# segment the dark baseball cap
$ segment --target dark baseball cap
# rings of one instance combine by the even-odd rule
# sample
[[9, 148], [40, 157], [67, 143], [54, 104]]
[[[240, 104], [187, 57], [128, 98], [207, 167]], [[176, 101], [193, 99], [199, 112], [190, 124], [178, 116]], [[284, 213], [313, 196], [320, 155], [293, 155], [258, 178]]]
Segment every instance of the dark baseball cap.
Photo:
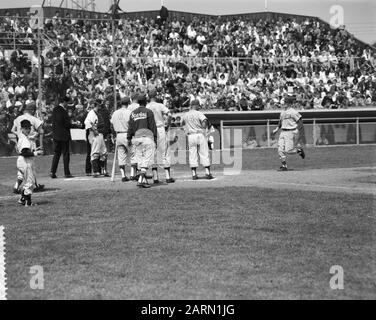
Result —
[[146, 105], [147, 97], [145, 93], [139, 93], [138, 96], [138, 103], [141, 104], [145, 103]]
[[200, 106], [200, 104], [199, 100], [196, 99], [196, 100], [191, 101], [190, 105], [193, 106]]
[[31, 128], [31, 124], [30, 121], [25, 119], [26, 120], [22, 120], [20, 124], [21, 124], [21, 128]]
[[130, 102], [131, 101], [129, 97], [123, 97], [121, 100], [121, 104], [124, 105], [128, 105]]
[[156, 97], [157, 95], [157, 91], [154, 89], [153, 89], [149, 91], [148, 95], [150, 99]]
[[31, 102], [27, 104], [25, 108], [25, 111], [35, 111], [36, 109], [36, 104], [35, 102]]

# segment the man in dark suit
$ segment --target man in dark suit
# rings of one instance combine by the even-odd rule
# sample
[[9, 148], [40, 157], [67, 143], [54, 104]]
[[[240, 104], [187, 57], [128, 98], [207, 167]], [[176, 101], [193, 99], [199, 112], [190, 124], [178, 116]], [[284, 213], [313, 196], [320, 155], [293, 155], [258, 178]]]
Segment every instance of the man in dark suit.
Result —
[[66, 109], [67, 105], [69, 101], [69, 97], [63, 97], [62, 102], [57, 106], [53, 109], [52, 116], [52, 126], [54, 146], [54, 156], [52, 162], [50, 177], [53, 178], [57, 178], [56, 173], [61, 154], [63, 154], [64, 172], [65, 178], [69, 178], [73, 177], [70, 172], [69, 166], [70, 158], [69, 143], [71, 139], [70, 130], [71, 126], [71, 122]]

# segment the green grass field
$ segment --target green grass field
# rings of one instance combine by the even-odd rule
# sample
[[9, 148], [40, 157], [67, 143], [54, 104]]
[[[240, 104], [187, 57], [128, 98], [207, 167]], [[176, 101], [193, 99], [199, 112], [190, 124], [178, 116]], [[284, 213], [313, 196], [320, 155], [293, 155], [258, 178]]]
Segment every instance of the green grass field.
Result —
[[[188, 167], [176, 166], [173, 174], [178, 177], [177, 183], [139, 191], [133, 183], [109, 183], [108, 179], [67, 181], [47, 179], [50, 157], [40, 158], [38, 168], [40, 179], [50, 190], [57, 188], [57, 192], [46, 192], [35, 195], [36, 208], [19, 207], [10, 192], [15, 173], [15, 159], [0, 159], [0, 174], [4, 177], [0, 183], [0, 225], [4, 225], [6, 237], [6, 267], [8, 287], [8, 299], [356, 299], [376, 299], [376, 270], [375, 266], [376, 240], [374, 177], [376, 147], [364, 147], [308, 148], [307, 160], [291, 159], [290, 164], [296, 170], [282, 174], [275, 171], [278, 166], [275, 150], [253, 150], [242, 153], [242, 175], [226, 177], [222, 175], [222, 165], [215, 166], [216, 182], [198, 182], [184, 181], [189, 174]], [[29, 284], [31, 276], [28, 271], [34, 264], [44, 267], [44, 290], [32, 290]], [[331, 265], [341, 265], [344, 270], [344, 290], [332, 290], [329, 286]], [[72, 172], [79, 176], [83, 172], [83, 156], [72, 156]], [[277, 184], [268, 186], [267, 181], [286, 181], [292, 185]]]

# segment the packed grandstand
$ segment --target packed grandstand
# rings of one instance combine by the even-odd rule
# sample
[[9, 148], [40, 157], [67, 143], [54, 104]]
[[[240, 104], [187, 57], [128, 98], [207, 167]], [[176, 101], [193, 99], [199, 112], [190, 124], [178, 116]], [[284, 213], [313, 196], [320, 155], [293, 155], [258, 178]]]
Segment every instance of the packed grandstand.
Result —
[[374, 106], [376, 101], [376, 50], [372, 47], [361, 43], [343, 28], [332, 29], [329, 25], [316, 18], [295, 19], [294, 17], [276, 16], [272, 19], [255, 19], [251, 17], [230, 17], [194, 16], [189, 19], [173, 17], [162, 19], [148, 15], [130, 16], [124, 15], [115, 21], [102, 15], [90, 19], [78, 11], [60, 14], [58, 10], [44, 19], [41, 62], [42, 93], [38, 96], [38, 34], [30, 26], [28, 17], [6, 11], [0, 20], [0, 150], [11, 150], [12, 146], [8, 136], [15, 118], [22, 113], [27, 104], [36, 102], [39, 117], [44, 121], [46, 140], [50, 131], [50, 114], [59, 97], [69, 90], [72, 99], [69, 104], [69, 113], [74, 124], [81, 128], [91, 101], [102, 98], [111, 113], [113, 107], [115, 82], [118, 100], [135, 92], [156, 89], [160, 99], [174, 112], [183, 112], [193, 99], [198, 99], [203, 110], [242, 111], [280, 109], [287, 95], [294, 95], [301, 109], [341, 108]]

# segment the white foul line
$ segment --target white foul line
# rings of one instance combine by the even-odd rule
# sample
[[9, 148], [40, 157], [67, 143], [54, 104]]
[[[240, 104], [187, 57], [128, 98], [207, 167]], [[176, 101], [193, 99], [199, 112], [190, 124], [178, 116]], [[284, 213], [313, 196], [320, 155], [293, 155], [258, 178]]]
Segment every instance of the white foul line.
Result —
[[4, 231], [4, 227], [0, 225], [0, 300], [6, 300], [6, 282], [5, 263], [5, 244]]

